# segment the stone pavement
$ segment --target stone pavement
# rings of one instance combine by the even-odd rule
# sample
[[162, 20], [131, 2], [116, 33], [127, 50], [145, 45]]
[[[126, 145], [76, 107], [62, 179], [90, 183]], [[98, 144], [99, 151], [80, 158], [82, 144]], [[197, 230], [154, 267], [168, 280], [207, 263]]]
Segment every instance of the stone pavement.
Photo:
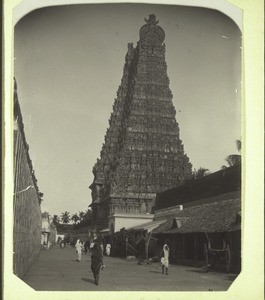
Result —
[[70, 246], [62, 249], [57, 246], [53, 246], [50, 250], [42, 250], [37, 260], [31, 268], [24, 281], [30, 286], [38, 291], [207, 291], [210, 289], [214, 291], [223, 291], [227, 290], [237, 276], [233, 274], [220, 273], [212, 271], [205, 273], [200, 269], [192, 267], [172, 265], [170, 267], [168, 276], [161, 274], [161, 268], [160, 263], [153, 263], [150, 265], [138, 265], [136, 260], [129, 260], [124, 259], [104, 256], [105, 269], [100, 274], [100, 279], [99, 286], [95, 286], [90, 266], [90, 255], [82, 255], [82, 261], [77, 263], [75, 249]]

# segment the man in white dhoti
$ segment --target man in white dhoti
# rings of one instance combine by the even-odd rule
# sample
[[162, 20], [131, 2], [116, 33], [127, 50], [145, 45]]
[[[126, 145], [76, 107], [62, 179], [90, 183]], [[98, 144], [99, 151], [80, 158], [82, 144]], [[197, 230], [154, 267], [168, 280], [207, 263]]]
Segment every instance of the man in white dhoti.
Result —
[[106, 255], [109, 256], [110, 254], [111, 246], [108, 242], [106, 245]]
[[79, 261], [80, 263], [81, 259], [82, 247], [82, 241], [81, 243], [80, 239], [78, 239], [75, 245], [76, 250], [77, 254], [77, 261]]
[[166, 273], [164, 274], [168, 275], [169, 259], [169, 255], [170, 251], [168, 246], [166, 243], [163, 247], [163, 249], [161, 255], [162, 272], [163, 275], [166, 270]]

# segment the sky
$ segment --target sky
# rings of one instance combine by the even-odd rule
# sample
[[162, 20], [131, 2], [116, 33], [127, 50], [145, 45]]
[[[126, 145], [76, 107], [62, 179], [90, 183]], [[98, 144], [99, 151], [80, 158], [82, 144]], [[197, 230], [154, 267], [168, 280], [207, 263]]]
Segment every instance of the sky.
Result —
[[91, 193], [89, 186], [93, 181], [92, 169], [100, 153], [117, 90], [121, 82], [128, 42], [133, 42], [135, 47], [139, 37], [139, 30], [145, 23], [143, 19], [154, 13], [165, 32], [166, 58], [167, 68], [181, 139], [184, 145], [184, 150], [195, 169], [202, 167], [207, 168], [212, 172], [218, 171], [225, 162], [225, 157], [237, 152], [235, 141], [241, 137], [241, 33], [236, 24], [228, 17], [218, 11], [194, 7], [142, 4], [90, 4], [88, 5], [73, 5], [43, 8], [32, 12], [20, 20], [15, 27], [14, 38], [14, 72], [18, 87], [18, 95], [23, 116], [25, 134], [29, 147], [29, 151], [40, 191], [44, 193], [42, 211], [60, 215], [67, 210], [72, 214], [86, 210], [91, 202]]

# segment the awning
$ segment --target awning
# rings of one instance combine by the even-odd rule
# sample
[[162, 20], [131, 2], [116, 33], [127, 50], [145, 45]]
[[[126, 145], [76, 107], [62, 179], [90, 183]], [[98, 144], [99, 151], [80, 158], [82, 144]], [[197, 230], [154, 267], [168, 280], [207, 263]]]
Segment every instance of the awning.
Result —
[[137, 231], [148, 230], [146, 231], [150, 232], [161, 224], [165, 222], [166, 221], [164, 218], [163, 220], [159, 220], [146, 223], [136, 226], [130, 228], [126, 228], [126, 230], [132, 230]]

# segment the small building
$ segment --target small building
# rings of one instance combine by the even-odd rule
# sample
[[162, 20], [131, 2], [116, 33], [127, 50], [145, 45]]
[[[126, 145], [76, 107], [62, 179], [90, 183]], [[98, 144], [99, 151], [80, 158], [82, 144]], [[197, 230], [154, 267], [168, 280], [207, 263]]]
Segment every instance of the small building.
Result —
[[234, 166], [214, 173], [196, 180], [191, 180], [180, 186], [158, 194], [156, 200], [154, 221], [130, 228], [132, 239], [136, 244], [141, 238], [143, 242], [150, 239], [146, 256], [155, 255], [161, 250], [163, 244], [166, 243], [170, 246], [170, 260], [172, 263], [188, 265], [203, 266], [205, 259], [205, 248], [219, 250], [220, 253], [229, 247], [229, 263], [232, 271], [239, 272], [241, 268], [241, 166]]
[[56, 239], [56, 243], [61, 240], [64, 240], [65, 238], [75, 234], [74, 225], [72, 224], [57, 224], [56, 226], [57, 232]]
[[204, 248], [210, 244], [210, 248], [215, 249], [224, 250], [227, 244], [230, 248], [231, 262], [231, 270], [238, 272], [241, 268], [241, 202], [240, 198], [236, 198], [212, 203], [198, 205], [185, 208], [174, 215], [174, 217], [169, 218], [153, 230], [153, 234], [163, 242], [168, 244], [170, 248], [170, 257], [172, 262], [179, 264], [200, 266], [204, 266], [205, 257]]

